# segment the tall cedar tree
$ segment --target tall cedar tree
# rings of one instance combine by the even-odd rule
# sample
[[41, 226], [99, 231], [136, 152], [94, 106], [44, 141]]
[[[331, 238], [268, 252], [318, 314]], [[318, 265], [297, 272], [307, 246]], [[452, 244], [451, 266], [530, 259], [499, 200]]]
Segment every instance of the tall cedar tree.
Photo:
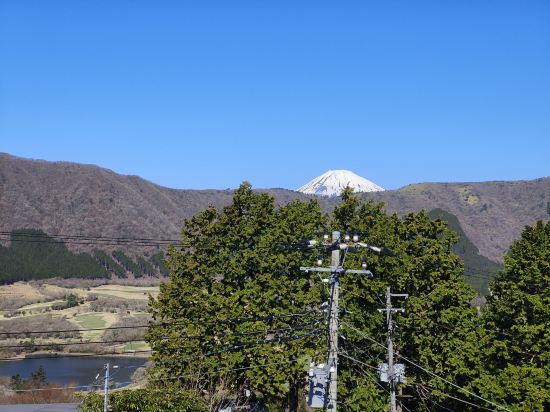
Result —
[[[246, 182], [234, 194], [233, 202], [219, 213], [212, 207], [186, 221], [182, 230], [182, 248], [169, 251], [170, 282], [162, 284], [158, 298], [150, 303], [153, 319], [164, 322], [149, 329], [147, 338], [154, 350], [153, 359], [155, 363], [154, 378], [185, 376], [182, 383], [195, 387], [215, 386], [222, 381], [231, 382], [233, 391], [238, 393], [248, 386], [274, 410], [297, 410], [299, 400], [304, 399], [305, 371], [311, 358], [322, 360], [324, 338], [318, 313], [300, 317], [275, 318], [244, 322], [231, 322], [230, 320], [307, 312], [318, 307], [324, 290], [312, 275], [300, 271], [299, 267], [313, 258], [286, 246], [299, 244], [305, 234], [311, 234], [324, 227], [324, 219], [316, 202], [294, 202], [276, 209], [272, 196], [253, 192]], [[220, 369], [248, 368], [230, 372], [220, 373]], [[260, 344], [253, 343], [267, 340], [271, 342]]]
[[[304, 203], [296, 202], [277, 208], [270, 196], [253, 192], [249, 184], [243, 184], [236, 192], [232, 203], [220, 213], [212, 207], [186, 221], [182, 230], [182, 247], [169, 253], [170, 282], [162, 285], [158, 298], [151, 301], [151, 311], [156, 322], [149, 330], [147, 338], [155, 352], [152, 378], [171, 378], [182, 376], [182, 383], [195, 387], [218, 384], [222, 380], [232, 382], [235, 393], [247, 386], [269, 404], [272, 410], [296, 411], [305, 391], [305, 372], [310, 361], [322, 361], [326, 355], [326, 337], [322, 335], [287, 341], [286, 339], [317, 331], [316, 317], [286, 318], [249, 322], [225, 322], [230, 319], [303, 312], [317, 307], [328, 297], [327, 288], [316, 275], [300, 272], [299, 266], [312, 264], [319, 256], [287, 248], [322, 229], [361, 234], [363, 241], [392, 248], [396, 253], [396, 257], [380, 257], [364, 250], [346, 255], [344, 267], [358, 269], [365, 260], [375, 279], [350, 274], [342, 275], [342, 351], [374, 368], [385, 359], [385, 349], [360, 335], [366, 335], [384, 345], [386, 327], [383, 316], [375, 310], [385, 305], [383, 297], [388, 284], [394, 292], [409, 293], [411, 297], [399, 305], [406, 308], [405, 314], [396, 318], [398, 332], [395, 338], [397, 352], [461, 386], [466, 386], [480, 371], [479, 343], [482, 334], [477, 313], [468, 303], [476, 294], [464, 281], [462, 263], [451, 249], [457, 238], [441, 220], [431, 220], [425, 212], [410, 214], [401, 219], [397, 215], [388, 216], [380, 204], [362, 203], [347, 189], [343, 194], [342, 201], [329, 218], [322, 215], [316, 202]], [[339, 400], [343, 411], [385, 411], [388, 403], [387, 393], [379, 388], [377, 373], [341, 356], [340, 361]], [[414, 398], [406, 398], [405, 406], [412, 410], [468, 410], [468, 406], [445, 395], [464, 398], [468, 396], [408, 364], [407, 373], [408, 383], [400, 390]], [[284, 341], [241, 347], [243, 343], [279, 338]], [[276, 331], [249, 335], [252, 332], [267, 329]], [[282, 332], [278, 329], [296, 327], [303, 329]], [[220, 372], [236, 368], [244, 369], [224, 373]], [[261, 369], [256, 366], [276, 364]], [[325, 266], [330, 263], [326, 255]]]
[[484, 352], [487, 356], [486, 363], [487, 369], [485, 374], [477, 383], [483, 393], [509, 405], [513, 411], [550, 411], [550, 222], [544, 223], [540, 221], [533, 227], [526, 227], [521, 236], [511, 247], [504, 260], [504, 269], [490, 285], [491, 292], [484, 315], [485, 324], [490, 343]]
[[[360, 233], [366, 243], [392, 248], [395, 253], [395, 257], [380, 257], [362, 249], [345, 257], [345, 267], [358, 268], [364, 260], [375, 276], [371, 280], [363, 276], [347, 274], [342, 277], [342, 304], [344, 308], [341, 348], [356, 359], [375, 367], [386, 360], [386, 349], [362, 336], [354, 329], [384, 345], [386, 334], [385, 315], [377, 312], [377, 308], [385, 308], [385, 290], [389, 285], [393, 293], [409, 293], [409, 299], [394, 298], [394, 306], [406, 308], [405, 313], [394, 317], [396, 323], [395, 348], [398, 355], [395, 361], [406, 364], [407, 384], [399, 388], [403, 395], [413, 396], [403, 398], [403, 404], [411, 410], [468, 410], [468, 406], [445, 395], [466, 398], [463, 393], [400, 359], [402, 355], [443, 377], [461, 386], [466, 386], [480, 371], [479, 348], [478, 342], [481, 334], [477, 312], [469, 303], [476, 293], [465, 283], [463, 264], [451, 249], [458, 239], [442, 219], [431, 220], [425, 211], [407, 215], [402, 219], [395, 215], [389, 216], [383, 211], [383, 204], [362, 203], [348, 189], [343, 192], [341, 204], [333, 211], [332, 228], [346, 231], [350, 234]], [[376, 372], [342, 356], [340, 361], [341, 379], [339, 383], [339, 395], [345, 411], [386, 411], [388, 396], [385, 388], [380, 388]]]

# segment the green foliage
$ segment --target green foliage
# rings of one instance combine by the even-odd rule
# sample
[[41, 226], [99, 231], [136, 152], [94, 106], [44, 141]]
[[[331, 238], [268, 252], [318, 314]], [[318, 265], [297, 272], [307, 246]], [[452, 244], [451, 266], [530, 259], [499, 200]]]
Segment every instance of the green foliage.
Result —
[[143, 274], [147, 276], [155, 276], [156, 272], [152, 264], [144, 259], [143, 257], [139, 256], [138, 256], [137, 260], [137, 264], [140, 268]]
[[[113, 391], [109, 393], [109, 405], [113, 412], [208, 412], [207, 404], [195, 394], [177, 387], [170, 386], [159, 389], [151, 388]], [[98, 393], [90, 393], [85, 395], [80, 407], [83, 412], [103, 412], [104, 397]]]
[[117, 249], [117, 251], [112, 252], [112, 256], [123, 266], [125, 270], [133, 273], [136, 278], [143, 277], [143, 269], [130, 258], [121, 251]]
[[448, 227], [456, 233], [458, 237], [458, 241], [453, 247], [453, 252], [457, 254], [464, 262], [464, 271], [467, 282], [480, 294], [485, 296], [488, 292], [488, 286], [489, 280], [495, 276], [503, 267], [484, 256], [479, 254], [479, 249], [471, 242], [462, 229], [456, 216], [442, 209], [434, 209], [429, 212], [429, 216], [433, 219], [440, 218], [446, 221]]
[[[305, 256], [304, 251], [284, 249], [281, 245], [295, 244], [302, 240], [303, 236], [322, 228], [324, 220], [316, 202], [305, 203], [293, 202], [276, 210], [271, 196], [253, 192], [248, 184], [243, 184], [235, 193], [233, 202], [220, 213], [211, 207], [185, 222], [182, 232], [182, 244], [192, 244], [193, 248], [172, 249], [169, 253], [168, 264], [171, 270], [170, 282], [162, 284], [158, 298], [151, 301], [151, 312], [155, 320], [167, 322], [150, 328], [146, 338], [153, 349], [154, 377], [195, 375], [202, 385], [217, 385], [222, 378], [231, 382], [235, 391], [247, 384], [264, 395], [266, 401], [276, 411], [287, 403], [296, 406], [304, 396], [304, 378], [309, 359], [313, 357], [320, 361], [324, 353], [322, 336], [247, 347], [238, 351], [228, 351], [232, 346], [262, 339], [286, 338], [317, 330], [317, 324], [292, 332], [235, 336], [235, 334], [268, 329], [290, 328], [294, 325], [312, 322], [312, 318], [281, 318], [266, 322], [259, 321], [230, 324], [222, 320], [302, 312], [319, 305], [324, 288], [314, 281], [317, 276], [299, 271], [300, 264], [313, 263], [315, 257]], [[208, 374], [220, 369], [249, 368], [229, 373], [222, 376]], [[204, 336], [204, 339], [186, 339], [187, 335]], [[195, 385], [188, 379], [182, 379], [182, 384]], [[206, 356], [224, 349], [218, 356]], [[276, 364], [258, 369], [257, 365]]]
[[14, 390], [37, 389], [43, 387], [47, 383], [47, 379], [46, 374], [44, 369], [41, 365], [35, 372], [31, 373], [31, 377], [28, 379], [24, 379], [18, 374], [11, 376], [10, 381], [10, 389]]
[[126, 272], [123, 267], [114, 261], [111, 256], [110, 256], [102, 250], [95, 249], [93, 253], [94, 256], [101, 264], [106, 270], [113, 273], [117, 276], [122, 278], [126, 278]]
[[44, 368], [41, 365], [36, 371], [31, 374], [31, 379], [30, 379], [33, 386], [34, 387], [38, 388], [46, 383], [47, 380], [46, 375]]
[[64, 303], [52, 305], [52, 310], [63, 310], [69, 308], [78, 306], [80, 303], [77, 296], [73, 294], [70, 294], [66, 296], [66, 300]]
[[[346, 256], [346, 268], [358, 268], [364, 260], [375, 277], [371, 280], [361, 276], [345, 275], [342, 279], [342, 304], [347, 312], [343, 319], [344, 325], [342, 347], [355, 357], [374, 366], [386, 360], [386, 350], [361, 336], [346, 324], [351, 325], [381, 343], [385, 343], [385, 317], [376, 310], [385, 306], [383, 297], [389, 285], [393, 293], [408, 293], [410, 298], [395, 304], [405, 308], [405, 313], [394, 316], [398, 326], [395, 342], [396, 351], [459, 385], [465, 385], [478, 374], [479, 366], [478, 340], [481, 332], [476, 311], [468, 303], [475, 293], [464, 281], [462, 262], [453, 252], [456, 236], [441, 219], [431, 220], [426, 212], [406, 215], [402, 220], [397, 215], [388, 216], [383, 209], [383, 205], [370, 202], [360, 205], [351, 193], [344, 192], [341, 206], [336, 207], [331, 227], [337, 229], [344, 227], [350, 234], [361, 233], [363, 242], [393, 248], [396, 257], [380, 257], [362, 249]], [[344, 411], [386, 411], [388, 394], [373, 382], [378, 380], [377, 374], [343, 357], [340, 362], [341, 367], [339, 395], [345, 402]], [[435, 395], [434, 388], [457, 397], [458, 392], [453, 388], [407, 364], [406, 374], [409, 384], [402, 388], [404, 394], [410, 396], [403, 404], [411, 410], [430, 410], [436, 407], [433, 401], [451, 410], [466, 410], [463, 405], [447, 397]], [[419, 392], [432, 394], [426, 404], [420, 399]]]
[[0, 282], [9, 283], [22, 280], [39, 279], [58, 277], [101, 278], [108, 276], [107, 271], [92, 258], [89, 254], [83, 253], [76, 254], [69, 251], [64, 243], [49, 237], [42, 231], [30, 229], [23, 229], [11, 232], [9, 247], [0, 246]]
[[478, 384], [482, 391], [519, 411], [541, 411], [550, 409], [550, 226], [550, 222], [544, 223], [540, 221], [533, 227], [526, 227], [519, 240], [514, 243], [505, 257], [504, 268], [490, 285], [491, 292], [484, 315], [485, 325], [490, 340], [485, 351], [488, 366], [487, 373], [479, 380]]
[[[383, 296], [388, 286], [396, 293], [408, 293], [410, 298], [395, 304], [405, 308], [405, 313], [396, 315], [397, 332], [394, 338], [398, 361], [402, 355], [461, 387], [482, 393], [489, 399], [509, 403], [505, 396], [541, 395], [547, 375], [538, 371], [531, 374], [531, 384], [512, 390], [512, 385], [500, 394], [499, 387], [484, 374], [490, 354], [491, 333], [486, 331], [476, 310], [469, 303], [476, 293], [464, 280], [463, 262], [456, 254], [457, 236], [440, 217], [434, 220], [424, 211], [403, 216], [387, 215], [381, 204], [359, 202], [349, 189], [343, 192], [341, 203], [329, 217], [322, 215], [316, 202], [294, 202], [276, 209], [273, 199], [265, 194], [253, 192], [249, 184], [243, 184], [235, 193], [233, 202], [220, 212], [212, 207], [185, 221], [182, 231], [182, 247], [169, 250], [170, 281], [162, 284], [158, 298], [150, 300], [150, 311], [155, 321], [145, 336], [153, 350], [152, 379], [180, 376], [179, 384], [187, 388], [207, 388], [212, 391], [229, 381], [228, 395], [236, 394], [246, 387], [252, 388], [273, 411], [296, 411], [305, 392], [305, 371], [309, 361], [322, 362], [326, 355], [326, 336], [312, 336], [290, 341], [283, 338], [325, 327], [324, 324], [307, 326], [299, 331], [278, 332], [279, 328], [288, 328], [313, 320], [307, 317], [231, 322], [225, 320], [300, 312], [317, 307], [328, 298], [327, 286], [314, 274], [300, 271], [299, 266], [315, 265], [319, 253], [283, 246], [296, 244], [320, 231], [338, 230], [359, 235], [364, 243], [389, 247], [395, 251], [395, 257], [378, 256], [363, 248], [345, 255], [345, 268], [359, 268], [364, 261], [374, 274], [373, 280], [361, 275], [346, 274], [341, 277], [342, 336], [341, 350], [373, 368], [386, 359], [386, 350], [364, 336], [383, 344], [386, 338], [385, 317], [376, 310], [384, 305]], [[455, 399], [460, 398], [477, 405], [483, 402], [407, 363], [407, 384], [400, 388], [406, 396], [403, 406], [416, 411], [443, 410], [479, 410]], [[339, 400], [343, 411], [387, 411], [387, 393], [377, 385], [378, 378], [375, 372], [345, 357], [340, 357]], [[509, 370], [501, 378], [510, 382], [530, 374], [528, 369]], [[525, 340], [535, 347], [542, 342], [541, 354], [549, 345], [532, 331], [532, 339]], [[473, 245], [462, 243], [457, 248], [473, 252]], [[508, 308], [502, 312], [512, 314], [515, 321], [524, 319]], [[540, 269], [548, 276], [548, 266], [546, 262]], [[535, 308], [549, 308], [545, 300]], [[535, 262], [545, 262], [541, 256], [535, 255]], [[503, 364], [493, 366], [493, 372], [503, 368]], [[270, 341], [265, 344], [254, 344], [263, 339]], [[511, 341], [504, 345], [522, 346]]]
[[165, 260], [165, 256], [163, 251], [159, 251], [151, 256], [150, 261], [153, 265], [154, 267], [158, 269], [160, 273], [164, 276], [168, 276], [169, 272], [168, 268], [166, 266]]

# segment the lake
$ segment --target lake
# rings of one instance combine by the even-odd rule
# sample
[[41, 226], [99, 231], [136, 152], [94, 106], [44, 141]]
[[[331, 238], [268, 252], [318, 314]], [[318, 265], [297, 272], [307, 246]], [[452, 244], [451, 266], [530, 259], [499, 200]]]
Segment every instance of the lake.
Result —
[[[85, 385], [90, 385], [98, 373], [104, 374], [103, 368], [106, 363], [110, 363], [112, 380], [122, 386], [127, 385], [136, 369], [144, 366], [148, 359], [140, 357], [110, 357], [106, 356], [82, 357], [61, 356], [53, 358], [31, 358], [9, 361], [0, 361], [0, 376], [12, 376], [18, 374], [24, 379], [29, 378], [41, 365], [44, 369], [46, 374], [47, 382], [63, 385], [72, 384], [76, 386]], [[117, 369], [112, 369], [113, 364], [120, 367]]]

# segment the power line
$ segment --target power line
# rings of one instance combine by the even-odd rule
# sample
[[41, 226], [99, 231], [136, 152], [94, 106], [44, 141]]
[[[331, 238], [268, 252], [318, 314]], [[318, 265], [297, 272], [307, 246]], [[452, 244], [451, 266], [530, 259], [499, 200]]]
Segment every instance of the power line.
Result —
[[[252, 346], [275, 343], [283, 343], [304, 338], [318, 335], [322, 331], [317, 329], [296, 335], [259, 340], [248, 342], [238, 342], [230, 344], [226, 344], [222, 349], [214, 352], [209, 352], [205, 354], [198, 356], [198, 358], [217, 355], [228, 352], [237, 351]], [[123, 340], [117, 341], [102, 342], [104, 341], [91, 342], [50, 344], [46, 344], [28, 345], [31, 346], [43, 346], [47, 347], [56, 346], [67, 346], [77, 344], [90, 344], [113, 343], [118, 342], [122, 343], [139, 342], [143, 340]], [[31, 357], [32, 359], [49, 358], [54, 358], [62, 356], [88, 356], [109, 355], [109, 353], [97, 354], [84, 354], [74, 355], [61, 353], [53, 356], [41, 356]], [[137, 350], [129, 352], [115, 353], [112, 354], [135, 353], [139, 353], [158, 352], [158, 350], [149, 349], [147, 350]], [[5, 348], [26, 348], [26, 345], [15, 345], [11, 346], [0, 347], [0, 349]], [[197, 349], [192, 347], [183, 347], [179, 349]], [[15, 360], [12, 358], [0, 358], [0, 360]], [[197, 356], [187, 359], [189, 360], [193, 360], [197, 359]]]
[[19, 232], [16, 230], [10, 232], [4, 231], [0, 231], [0, 235], [7, 236], [35, 237], [48, 238], [76, 239], [93, 239], [116, 240], [144, 241], [165, 242], [177, 242], [182, 239], [168, 238], [147, 238], [125, 237], [118, 237], [98, 236], [88, 235], [58, 234], [52, 235], [44, 233], [37, 233]]
[[[378, 370], [378, 368], [374, 367], [356, 359], [346, 354], [341, 352], [341, 355], [346, 358], [356, 363], [373, 369]], [[377, 379], [375, 379], [377, 378], [373, 379], [374, 383], [382, 389], [387, 393], [390, 394], [389, 390], [379, 383]], [[401, 405], [406, 411], [411, 412], [406, 406], [401, 403]]]
[[[60, 387], [35, 388], [33, 389], [15, 389], [12, 391], [17, 392], [28, 392], [43, 391], [60, 390], [88, 388], [89, 391], [93, 390], [93, 386], [96, 386], [92, 384], [90, 385], [66, 386]], [[124, 382], [120, 382], [119, 385], [125, 385], [123, 386], [133, 383], [130, 381], [126, 381]]]
[[72, 353], [59, 353], [44, 355], [33, 356], [17, 359], [19, 358], [10, 357], [0, 358], [0, 361], [16, 361], [26, 359], [48, 359], [64, 357], [72, 357], [76, 358], [83, 357], [99, 357], [118, 356], [123, 355], [125, 356], [131, 354], [133, 355], [137, 353], [150, 353], [154, 351], [151, 349], [146, 349], [142, 350], [135, 350], [123, 352], [118, 352], [92, 353], [70, 354]]
[[[34, 234], [26, 233], [20, 233], [0, 232], [0, 240], [12, 242], [59, 244], [95, 245], [100, 246], [140, 246], [144, 247], [163, 246], [171, 246], [187, 248], [195, 248], [198, 250], [219, 250], [227, 247], [231, 252], [236, 250], [225, 245], [219, 245], [204, 247], [190, 244], [182, 243], [181, 239], [153, 239], [147, 238], [101, 237], [87, 236]], [[304, 246], [300, 243], [280, 243], [272, 245], [252, 245], [235, 249], [239, 250], [274, 249], [289, 250], [302, 250]]]
[[26, 348], [31, 347], [44, 347], [67, 346], [77, 345], [98, 344], [125, 343], [136, 342], [143, 342], [143, 339], [133, 339], [129, 340], [124, 340], [102, 341], [85, 341], [71, 342], [49, 343], [40, 343], [36, 344], [34, 343], [22, 344], [6, 345], [0, 346], [0, 350], [3, 349]]
[[419, 386], [425, 389], [430, 389], [440, 395], [453, 399], [471, 406], [473, 406], [484, 410], [493, 411], [493, 409], [491, 409], [478, 405], [457, 397], [451, 395], [434, 388], [432, 388], [426, 385], [418, 383], [414, 383], [413, 385]]
[[[31, 343], [31, 342], [20, 344], [6, 345], [0, 346], [0, 350], [3, 349], [26, 348], [33, 347], [45, 347], [68, 346], [77, 345], [100, 344], [114, 344], [138, 342], [144, 342], [143, 338], [138, 339], [111, 340], [107, 341], [88, 341], [66, 342], [38, 343]], [[217, 336], [221, 337], [227, 336], [231, 337], [250, 336], [265, 333], [274, 333], [289, 332], [297, 330], [302, 330], [312, 325], [318, 324], [320, 321], [314, 321], [305, 324], [297, 325], [290, 327], [268, 329], [245, 332], [229, 332]], [[178, 336], [178, 338], [189, 339], [201, 339], [207, 337], [206, 335], [188, 335], [186, 336]], [[163, 337], [162, 340], [169, 340], [171, 337]]]
[[486, 402], [498, 408], [502, 409], [506, 411], [511, 412], [510, 410], [502, 406], [480, 396], [444, 378], [430, 371], [418, 364], [404, 356], [400, 354], [400, 357], [412, 365], [422, 370], [432, 376], [437, 378], [450, 385], [468, 394]]
[[[302, 361], [302, 359], [293, 359], [291, 360], [278, 362], [274, 362], [266, 364], [253, 365], [245, 367], [233, 368], [223, 368], [212, 371], [202, 372], [200, 373], [204, 374], [213, 374], [230, 372], [246, 370], [257, 369], [265, 368], [273, 366], [278, 366], [287, 364], [296, 363]], [[88, 385], [70, 386], [51, 388], [29, 389], [14, 390], [17, 392], [28, 392], [40, 390], [63, 390], [70, 389], [89, 388], [94, 386], [93, 382], [92, 384]], [[199, 374], [189, 374], [185, 375], [181, 375], [164, 377], [154, 378], [150, 378], [147, 380], [154, 381], [163, 381], [195, 377]], [[127, 381], [119, 384], [124, 385], [132, 383], [131, 381]]]
[[360, 361], [350, 356], [346, 353], [342, 351], [340, 351], [339, 354], [343, 356], [343, 357], [355, 362], [360, 363], [361, 365], [375, 370], [378, 371], [378, 368], [368, 364]]
[[272, 366], [295, 363], [301, 361], [301, 359], [293, 359], [288, 361], [276, 362], [266, 364], [247, 366], [249, 367], [229, 368], [225, 368], [193, 374], [163, 377], [161, 378], [152, 378], [148, 380], [155, 381], [159, 381], [180, 379], [194, 377], [201, 374], [211, 374], [231, 372], [238, 371], [254, 369], [264, 368]]
[[[478, 395], [432, 372], [413, 361], [403, 355], [398, 356], [403, 359], [412, 365], [422, 370], [432, 376], [470, 395], [475, 397], [496, 407], [502, 409], [506, 411], [511, 412], [510, 410]], [[346, 323], [346, 325], [360, 335], [369, 340], [383, 347], [387, 347], [386, 346], [378, 342], [364, 333], [358, 329]]]
[[[145, 328], [159, 326], [168, 326], [172, 325], [177, 326], [186, 325], [181, 321], [172, 321], [174, 322], [164, 321], [166, 322], [152, 323], [146, 325], [124, 326], [115, 326], [99, 328], [77, 329], [51, 330], [28, 331], [10, 332], [6, 332], [0, 331], [0, 335], [4, 335], [8, 336], [15, 335], [40, 334], [65, 333], [95, 331]], [[278, 315], [274, 314], [245, 318], [238, 318], [222, 320], [218, 319], [211, 322], [220, 323], [236, 324], [243, 323], [264, 321], [269, 321], [278, 319], [289, 318], [305, 317], [314, 313], [319, 314], [319, 310], [315, 309], [302, 312], [283, 314]]]

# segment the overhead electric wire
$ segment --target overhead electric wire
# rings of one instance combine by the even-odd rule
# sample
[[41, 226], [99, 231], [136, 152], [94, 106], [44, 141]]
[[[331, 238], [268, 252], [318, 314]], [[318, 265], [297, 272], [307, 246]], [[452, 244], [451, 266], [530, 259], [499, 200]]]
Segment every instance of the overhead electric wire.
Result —
[[[511, 412], [510, 410], [502, 406], [480, 396], [440, 376], [430, 371], [422, 366], [411, 360], [403, 355], [399, 355], [399, 357], [414, 366], [434, 377], [466, 393], [492, 405], [498, 408], [502, 409], [506, 411]], [[360, 335], [369, 340], [387, 349], [386, 345], [382, 344], [378, 342], [374, 339], [363, 333], [363, 332], [347, 323], [345, 324]]]
[[[22, 343], [10, 345], [1, 345], [0, 350], [5, 349], [10, 349], [36, 347], [45, 347], [68, 346], [76, 345], [99, 344], [114, 344], [140, 342], [144, 342], [143, 338], [138, 339], [107, 340], [101, 341], [88, 341], [66, 342], [36, 343]], [[304, 324], [302, 324], [289, 327], [268, 329], [243, 332], [229, 332], [216, 336], [219, 337], [236, 337], [256, 335], [259, 334], [288, 332], [305, 329], [309, 326], [314, 325], [319, 323], [319, 321], [314, 321]], [[188, 335], [183, 337], [178, 336], [179, 339], [199, 339], [206, 338], [206, 335]], [[170, 337], [162, 337], [161, 340], [170, 340]]]
[[264, 368], [268, 367], [294, 363], [298, 362], [302, 359], [293, 359], [288, 361], [276, 362], [266, 364], [254, 365], [246, 367], [232, 368], [221, 368], [213, 371], [199, 372], [192, 374], [181, 375], [164, 377], [158, 378], [149, 378], [149, 380], [154, 381], [160, 381], [180, 379], [194, 377], [201, 374], [211, 374], [231, 372], [238, 371], [254, 369]]
[[110, 344], [115, 343], [120, 344], [120, 343], [143, 342], [145, 339], [131, 339], [129, 340], [124, 340], [102, 341], [86, 341], [70, 342], [48, 343], [30, 343], [24, 344], [4, 345], [0, 346], [0, 350], [5, 349], [25, 348], [34, 347], [44, 347], [67, 346], [77, 345], [98, 344]]
[[340, 335], [340, 336], [345, 343], [346, 345], [350, 345], [354, 347], [355, 349], [359, 350], [359, 355], [361, 355], [365, 354], [374, 362], [378, 364], [380, 361], [376, 359], [371, 355], [369, 350], [364, 350], [361, 348], [360, 348], [348, 339], [342, 335]]
[[[210, 250], [217, 251], [221, 248], [227, 248], [227, 245], [218, 245], [206, 247], [183, 243], [181, 239], [164, 239], [142, 238], [118, 237], [85, 236], [69, 235], [55, 235], [24, 233], [20, 233], [0, 232], [0, 241], [13, 242], [38, 243], [61, 244], [93, 245], [104, 246], [141, 246], [145, 247], [162, 246], [171, 246], [189, 248], [197, 248], [197, 250]], [[302, 243], [283, 243], [272, 245], [252, 245], [248, 247], [242, 247], [236, 249], [238, 250], [270, 249], [279, 248], [289, 250], [299, 250], [303, 248]]]
[[65, 357], [72, 357], [76, 358], [83, 357], [108, 357], [112, 356], [116, 357], [120, 356], [125, 357], [128, 355], [134, 355], [137, 353], [150, 353], [154, 351], [151, 349], [144, 349], [142, 350], [136, 350], [121, 352], [117, 352], [89, 353], [72, 354], [70, 353], [58, 353], [30, 356], [24, 358], [8, 357], [0, 358], [0, 361], [18, 361], [26, 359], [47, 359]]
[[[250, 346], [273, 343], [281, 343], [319, 334], [319, 329], [314, 329], [311, 331], [307, 331], [300, 335], [290, 336], [279, 336], [275, 338], [245, 342], [241, 342], [225, 343], [224, 349], [214, 352], [205, 354], [209, 356], [216, 354], [220, 354], [227, 351], [233, 351]], [[31, 347], [50, 347], [95, 344], [103, 344], [143, 342], [143, 339], [128, 339], [124, 340], [100, 341], [69, 342], [30, 344], [32, 343], [0, 346], [0, 349], [25, 349]], [[281, 328], [277, 330], [273, 329], [268, 329], [254, 332], [260, 333], [291, 332], [297, 330], [301, 330], [316, 323], [312, 323], [285, 328]], [[248, 332], [237, 332], [231, 336], [235, 337], [252, 335]], [[200, 336], [191, 335], [183, 338], [194, 339]], [[14, 358], [0, 358], [0, 360], [11, 360]], [[168, 341], [170, 338], [162, 338], [162, 341]], [[178, 349], [196, 349], [193, 347], [183, 348]], [[125, 352], [128, 353], [135, 353], [138, 351]], [[63, 355], [62, 351], [60, 354]]]
[[[13, 389], [14, 392], [29, 392], [42, 391], [59, 390], [76, 389], [85, 388], [89, 388], [88, 391], [93, 391], [93, 386], [96, 386], [94, 385], [79, 385], [77, 386], [69, 386], [45, 388], [23, 389]], [[125, 385], [123, 386], [133, 383], [130, 381], [127, 381], [119, 383], [119, 388], [120, 386], [121, 385]]]
[[428, 386], [424, 384], [417, 383], [413, 383], [413, 385], [421, 387], [425, 389], [430, 389], [432, 393], [435, 392], [439, 395], [453, 399], [471, 406], [485, 410], [492, 411], [494, 411], [494, 409], [490, 409], [470, 402], [465, 400], [446, 393], [438, 389], [433, 388]]
[[[375, 368], [370, 365], [369, 365], [350, 356], [343, 352], [339, 352], [339, 354], [346, 358], [363, 366], [365, 366], [378, 370], [378, 368]], [[372, 379], [372, 375], [371, 378], [376, 385], [383, 389], [386, 393], [390, 394], [389, 390], [386, 388], [381, 384], [380, 384], [376, 378]], [[406, 411], [411, 412], [401, 401], [400, 404]]]
[[338, 351], [339, 354], [344, 357], [352, 361], [360, 363], [361, 365], [375, 370], [378, 371], [378, 367], [375, 367], [366, 363], [359, 361], [356, 359], [348, 355], [346, 352], [342, 351]]
[[[128, 329], [147, 328], [151, 326], [170, 326], [168, 325], [180, 326], [184, 324], [183, 321], [163, 321], [165, 322], [151, 323], [147, 325], [123, 326], [115, 326], [99, 328], [75, 329], [53, 330], [24, 331], [14, 332], [6, 332], [0, 331], [0, 335], [4, 335], [8, 336], [15, 335], [40, 334], [67, 333], [77, 332], [98, 331], [107, 330]], [[322, 314], [317, 309], [307, 310], [309, 311], [275, 315], [277, 314], [272, 314], [254, 317], [229, 319], [223, 320], [217, 319], [212, 322], [234, 324], [241, 323], [254, 322], [296, 317], [304, 317], [314, 313]]]
[[432, 376], [439, 379], [444, 382], [466, 393], [492, 405], [498, 408], [502, 409], [506, 411], [511, 412], [510, 410], [502, 406], [480, 396], [440, 376], [432, 372], [411, 360], [406, 357], [402, 355], [398, 356], [403, 359], [407, 362], [414, 366], [422, 370]]

